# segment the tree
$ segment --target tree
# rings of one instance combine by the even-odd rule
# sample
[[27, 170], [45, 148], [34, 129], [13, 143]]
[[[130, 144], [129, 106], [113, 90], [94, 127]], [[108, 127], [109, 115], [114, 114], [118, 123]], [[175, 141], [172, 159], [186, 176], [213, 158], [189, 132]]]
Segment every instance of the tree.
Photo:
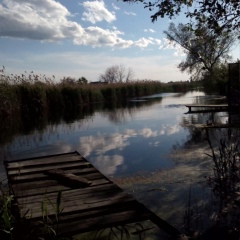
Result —
[[100, 75], [99, 80], [99, 81], [103, 82], [112, 83], [117, 83], [128, 82], [133, 78], [134, 74], [132, 69], [130, 68], [126, 69], [124, 65], [114, 65], [106, 69], [105, 73]]
[[133, 68], [128, 68], [125, 79], [127, 81], [125, 82], [130, 82], [132, 79], [134, 75], [134, 73], [132, 69]]
[[66, 85], [70, 84], [68, 85], [74, 85], [76, 83], [76, 79], [72, 77], [63, 77], [63, 79], [60, 79], [60, 83], [64, 85], [66, 84]]
[[202, 25], [201, 28], [199, 27], [194, 31], [187, 25], [183, 24], [179, 24], [176, 27], [174, 23], [171, 23], [167, 31], [163, 31], [166, 35], [168, 40], [172, 42], [181, 46], [186, 55], [186, 59], [181, 62], [177, 67], [182, 71], [186, 71], [191, 74], [197, 78], [202, 74], [207, 72], [208, 76], [212, 76], [217, 65], [229, 59], [230, 57], [228, 54], [235, 40], [234, 33], [229, 33], [228, 31], [224, 31], [220, 34], [215, 34], [209, 29], [207, 25]]
[[87, 84], [88, 82], [88, 80], [84, 77], [80, 77], [82, 78], [79, 78], [77, 82], [80, 84]]
[[240, 0], [154, 0], [150, 1], [140, 0], [122, 0], [125, 2], [140, 2], [144, 3], [145, 7], [152, 11], [156, 11], [151, 17], [153, 22], [157, 20], [160, 16], [161, 18], [166, 17], [172, 18], [178, 15], [184, 8], [184, 14], [188, 17], [194, 19], [201, 24], [206, 23], [209, 29], [213, 30], [215, 33], [219, 33], [225, 30], [239, 30], [240, 26]]

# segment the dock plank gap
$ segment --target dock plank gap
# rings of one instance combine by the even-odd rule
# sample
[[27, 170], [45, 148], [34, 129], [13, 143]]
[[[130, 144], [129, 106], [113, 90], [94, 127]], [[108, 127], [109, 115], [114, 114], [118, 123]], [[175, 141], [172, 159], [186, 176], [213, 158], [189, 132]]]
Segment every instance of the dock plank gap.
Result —
[[51, 155], [45, 156], [4, 162], [8, 179], [9, 188], [14, 196], [20, 218], [35, 223], [47, 217], [53, 226], [57, 222], [59, 236], [70, 236], [77, 234], [133, 223], [145, 221], [150, 221], [167, 234], [173, 238], [181, 234], [178, 230], [161, 218], [152, 212], [142, 204], [125, 192], [100, 172], [95, 167], [76, 151], [68, 153]]

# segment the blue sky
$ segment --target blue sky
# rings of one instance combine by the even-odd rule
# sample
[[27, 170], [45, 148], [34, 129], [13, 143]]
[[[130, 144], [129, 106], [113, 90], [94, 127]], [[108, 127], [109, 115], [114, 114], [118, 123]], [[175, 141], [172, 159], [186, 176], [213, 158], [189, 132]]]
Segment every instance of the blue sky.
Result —
[[[37, 74], [45, 74], [50, 77], [55, 74], [56, 79], [69, 76], [77, 78], [83, 76], [90, 81], [97, 81], [100, 75], [109, 67], [113, 65], [122, 65], [133, 70], [135, 79], [146, 79], [159, 80], [163, 82], [188, 80], [189, 76], [180, 72], [176, 67], [184, 57], [180, 49], [169, 45], [164, 37], [163, 31], [168, 29], [169, 19], [160, 19], [153, 24], [150, 18], [151, 12], [144, 8], [143, 4], [130, 4], [115, 0], [91, 0], [87, 1], [69, 0], [0, 0], [0, 66], [4, 65], [8, 74], [20, 74], [32, 71]], [[236, 46], [233, 50], [233, 58], [240, 58], [240, 48]], [[172, 21], [177, 23], [186, 21], [182, 16]]]

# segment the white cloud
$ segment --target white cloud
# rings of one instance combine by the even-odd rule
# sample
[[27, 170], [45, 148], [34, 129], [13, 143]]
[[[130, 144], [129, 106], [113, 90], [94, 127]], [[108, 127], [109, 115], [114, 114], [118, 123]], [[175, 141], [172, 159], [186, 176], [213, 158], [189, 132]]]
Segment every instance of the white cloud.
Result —
[[144, 29], [144, 32], [148, 32], [155, 33], [156, 31], [152, 29]]
[[124, 14], [132, 16], [136, 16], [136, 13], [132, 12], [130, 12], [124, 11]]
[[161, 144], [160, 143], [159, 141], [154, 141], [156, 142], [150, 142], [149, 145], [152, 146], [157, 147]]
[[174, 56], [185, 56], [186, 54], [184, 48], [183, 48], [178, 44], [174, 42], [167, 39], [168, 38], [163, 38], [163, 45], [159, 47], [162, 49], [169, 49], [174, 50]]
[[112, 7], [116, 10], [120, 10], [120, 8], [116, 6], [116, 5], [112, 3]]
[[[3, 0], [2, 4], [0, 4], [0, 36], [4, 36], [22, 38], [26, 38], [40, 40], [52, 40], [50, 41], [58, 40], [64, 38], [66, 33], [71, 34], [71, 32], [76, 30], [76, 23], [67, 21], [67, 17], [71, 15], [65, 7], [59, 3], [51, 0], [44, 0], [40, 1], [36, 0]], [[78, 31], [82, 32], [82, 28], [78, 25]]]
[[149, 40], [153, 41], [152, 42], [152, 44], [161, 46], [162, 41], [159, 39], [154, 38], [150, 37], [149, 36]]
[[137, 134], [135, 130], [131, 129], [126, 129], [124, 132], [124, 138], [127, 138], [137, 136]]
[[88, 156], [92, 153], [94, 152], [99, 155], [101, 155], [115, 149], [121, 150], [128, 146], [129, 144], [127, 140], [133, 137], [141, 136], [145, 138], [154, 137], [159, 136], [158, 131], [153, 131], [152, 129], [148, 128], [143, 128], [137, 133], [135, 130], [131, 129], [127, 129], [122, 133], [116, 133], [109, 135], [88, 136], [80, 137], [79, 142], [79, 150], [83, 155], [84, 156]]
[[[105, 154], [110, 151], [116, 149], [121, 150], [125, 148], [125, 147], [129, 145], [128, 139], [139, 136], [142, 137], [146, 138], [155, 137], [162, 135], [163, 135], [162, 130], [158, 131], [155, 130], [155, 131], [150, 128], [144, 128], [136, 132], [135, 130], [131, 129], [127, 129], [122, 133], [116, 133], [109, 135], [88, 136], [80, 137], [79, 140], [79, 151], [86, 157], [95, 152], [97, 155], [101, 155]], [[175, 133], [179, 131], [180, 128], [177, 126], [163, 126], [166, 135], [170, 135]]]
[[171, 135], [176, 133], [180, 131], [180, 126], [178, 125], [174, 125], [170, 126], [163, 126], [163, 131], [162, 129], [161, 132], [164, 131], [165, 134], [167, 135]]
[[86, 156], [90, 155], [92, 152], [96, 152], [98, 154], [103, 154], [109, 151], [116, 149], [122, 149], [128, 145], [127, 141], [126, 143], [127, 138], [124, 138], [122, 134], [111, 134], [113, 135], [103, 136], [92, 136], [80, 137], [79, 142], [80, 140], [79, 148], [83, 155]]
[[[33, 53], [26, 52], [24, 55], [24, 61], [20, 60], [22, 55], [17, 54], [8, 54], [2, 53], [1, 58], [4, 59], [4, 63], [9, 73], [20, 74], [22, 73], [23, 69], [29, 72], [33, 70], [36, 73], [44, 73], [49, 76], [55, 75], [57, 80], [58, 80], [64, 76], [71, 76], [76, 78], [80, 78], [79, 74], [86, 77], [90, 81], [97, 81], [101, 73], [107, 68], [112, 65], [122, 63], [126, 66], [132, 68], [135, 74], [134, 79], [146, 79], [159, 80], [164, 82], [184, 80], [188, 80], [189, 78], [188, 74], [180, 72], [177, 67], [179, 63], [179, 57], [172, 58], [174, 57], [163, 56], [160, 52], [155, 55], [145, 55], [119, 56], [109, 51], [102, 52], [93, 56], [92, 52], [87, 53], [76, 51], [63, 51], [56, 53], [40, 53], [36, 55]], [[11, 67], [16, 65], [15, 70]], [[150, 63], [152, 64], [145, 64]]]
[[[159, 45], [159, 39], [147, 38], [141, 38], [137, 41], [127, 40], [121, 37], [125, 34], [113, 27], [113, 30], [105, 29], [95, 26], [90, 26], [84, 29], [79, 23], [69, 20], [72, 15], [64, 6], [57, 2], [50, 0], [4, 0], [0, 5], [0, 37], [7, 37], [28, 39], [46, 41], [60, 41], [64, 39], [68, 39], [72, 40], [74, 44], [96, 47], [101, 47], [106, 46], [114, 48], [120, 48], [122, 49], [136, 46], [139, 47], [144, 48], [149, 46], [149, 44], [154, 45]], [[87, 1], [82, 4], [87, 11], [84, 13], [85, 19], [93, 23], [104, 20], [110, 22], [116, 19], [114, 15], [106, 9], [103, 1]]]
[[139, 135], [141, 135], [146, 138], [153, 137], [154, 137], [158, 136], [158, 132], [156, 131], [152, 131], [152, 129], [148, 128], [143, 128], [143, 129], [139, 131]]
[[93, 158], [93, 165], [102, 172], [106, 175], [108, 176], [113, 175], [116, 171], [118, 166], [122, 165], [124, 163], [124, 159], [122, 156], [118, 155], [114, 155], [112, 156], [100, 156]]
[[111, 22], [117, 19], [114, 13], [109, 11], [108, 10], [105, 6], [104, 2], [102, 1], [87, 1], [80, 4], [84, 7], [85, 11], [83, 14], [83, 16], [82, 20], [87, 21], [88, 21], [94, 24], [96, 23], [104, 20], [108, 22]]
[[118, 30], [117, 29], [112, 31], [107, 29], [103, 29], [98, 27], [92, 27], [85, 28], [85, 32], [81, 37], [73, 39], [75, 44], [84, 45], [89, 45], [93, 47], [97, 47], [106, 46], [123, 48], [127, 48], [133, 45], [133, 41], [129, 40], [125, 40], [119, 37], [119, 35], [123, 35], [123, 33]]
[[139, 47], [143, 48], [149, 46], [147, 45], [152, 44], [152, 40], [151, 39], [147, 39], [143, 37], [138, 40], [136, 41], [135, 42], [134, 44]]
[[161, 45], [161, 41], [160, 39], [156, 39], [151, 37], [147, 38], [141, 37], [143, 38], [141, 38], [133, 43], [135, 44], [133, 45], [143, 48], [149, 47], [147, 46], [151, 45], [159, 45], [159, 46]]

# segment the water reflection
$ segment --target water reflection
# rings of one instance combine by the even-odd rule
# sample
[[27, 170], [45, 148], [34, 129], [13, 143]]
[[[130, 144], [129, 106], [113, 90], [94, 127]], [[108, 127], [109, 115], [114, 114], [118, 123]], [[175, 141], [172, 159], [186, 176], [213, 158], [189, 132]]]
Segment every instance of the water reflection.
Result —
[[117, 170], [117, 167], [121, 165], [123, 165], [124, 161], [123, 156], [119, 155], [115, 155], [109, 156], [105, 155], [101, 155], [99, 156], [94, 158], [92, 162], [96, 168], [101, 169], [106, 169], [105, 174], [109, 176], [113, 175]]
[[[110, 106], [98, 106], [94, 109], [89, 109], [84, 112], [79, 110], [78, 114], [66, 114], [47, 121], [47, 119], [36, 125], [22, 122], [5, 128], [1, 125], [2, 136], [0, 140], [2, 158], [7, 160], [67, 152], [77, 150], [89, 161], [107, 176], [128, 191], [152, 210], [173, 224], [180, 224], [185, 213], [185, 207], [188, 201], [190, 187], [196, 200], [196, 204], [201, 210], [211, 208], [205, 203], [212, 197], [206, 185], [206, 176], [210, 175], [214, 164], [205, 153], [210, 153], [205, 132], [200, 128], [195, 128], [195, 124], [205, 124], [209, 121], [216, 123], [225, 123], [228, 119], [228, 113], [224, 112], [185, 114], [187, 110], [184, 104], [205, 103], [210, 103], [215, 96], [206, 96], [201, 92], [191, 92], [182, 94], [159, 94], [127, 102], [117, 108]], [[222, 136], [231, 137], [240, 135], [229, 129], [211, 129], [209, 133], [215, 147]], [[0, 173], [4, 172], [0, 163]]]
[[[29, 125], [22, 122], [19, 131], [19, 137], [17, 133], [13, 134], [12, 139], [8, 139], [9, 143], [2, 142], [2, 146], [1, 151], [5, 158], [9, 160], [19, 158], [31, 157], [77, 150], [91, 162], [97, 166], [102, 172], [110, 177], [127, 176], [143, 171], [171, 168], [175, 163], [167, 156], [173, 148], [175, 149], [181, 147], [190, 142], [191, 137], [196, 138], [198, 136], [193, 129], [186, 127], [186, 123], [192, 123], [203, 122], [210, 116], [204, 115], [183, 115], [186, 110], [185, 104], [207, 101], [208, 99], [203, 92], [190, 92], [188, 93], [173, 93], [157, 94], [150, 96], [125, 102], [117, 108], [110, 106], [98, 105], [95, 110], [91, 108], [79, 109], [76, 114], [66, 113], [53, 119], [53, 117], [47, 125], [47, 119], [43, 119], [40, 128], [33, 124]], [[28, 131], [20, 131], [26, 129], [30, 126]]]

